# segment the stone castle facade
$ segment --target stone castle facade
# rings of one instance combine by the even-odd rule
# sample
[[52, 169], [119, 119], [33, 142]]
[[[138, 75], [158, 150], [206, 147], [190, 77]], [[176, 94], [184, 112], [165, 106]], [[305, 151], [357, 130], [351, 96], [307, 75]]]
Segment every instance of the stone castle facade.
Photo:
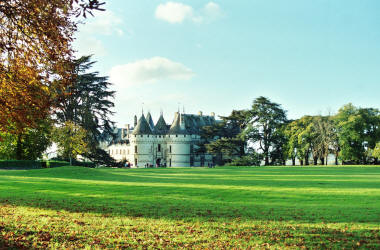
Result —
[[120, 161], [126, 160], [130, 163], [132, 167], [160, 166], [176, 167], [207, 166], [213, 163], [213, 156], [206, 153], [200, 153], [197, 151], [199, 142], [201, 141], [201, 128], [204, 126], [209, 126], [218, 122], [215, 118], [214, 112], [209, 116], [205, 116], [200, 111], [197, 115], [193, 114], [187, 114], [176, 112], [173, 121], [171, 125], [166, 124], [162, 112], [156, 124], [155, 125], [149, 111], [146, 117], [142, 114], [138, 121], [135, 115], [133, 128], [128, 123], [125, 128], [120, 128], [116, 129], [116, 138], [108, 145], [108, 151], [113, 158]]

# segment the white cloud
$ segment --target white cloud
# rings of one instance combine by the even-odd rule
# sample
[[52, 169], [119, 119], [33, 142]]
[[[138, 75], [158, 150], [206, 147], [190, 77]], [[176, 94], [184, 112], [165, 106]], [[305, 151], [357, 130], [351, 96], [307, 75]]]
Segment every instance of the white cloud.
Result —
[[156, 18], [166, 21], [170, 23], [181, 23], [186, 19], [192, 18], [193, 14], [193, 8], [190, 6], [181, 3], [175, 2], [166, 2], [168, 3], [158, 5], [158, 6], [155, 13]]
[[96, 17], [90, 17], [86, 19], [84, 24], [83, 24], [79, 27], [79, 31], [82, 33], [98, 35], [103, 35], [108, 36], [116, 34], [120, 36], [124, 35], [124, 31], [122, 27], [123, 25], [123, 20], [111, 11], [105, 11], [101, 12], [97, 12], [95, 16]]
[[176, 2], [168, 2], [164, 4], [159, 4], [156, 9], [155, 14], [156, 18], [162, 20], [166, 21], [170, 23], [181, 23], [187, 20], [197, 23], [207, 22], [208, 21], [213, 21], [223, 16], [222, 11], [219, 5], [213, 2], [208, 3], [201, 9], [196, 11], [190, 6], [182, 3]]
[[221, 9], [219, 5], [213, 2], [208, 2], [210, 3], [206, 4], [203, 11], [205, 16], [206, 16], [211, 19], [216, 19], [220, 18], [223, 14]]
[[110, 72], [110, 82], [111, 82], [121, 87], [126, 87], [134, 84], [149, 83], [153, 83], [162, 80], [187, 80], [191, 79], [194, 75], [193, 71], [182, 64], [177, 62], [174, 62], [166, 58], [160, 57], [154, 57], [149, 59], [145, 59], [123, 65], [118, 65], [113, 67]]
[[94, 37], [88, 36], [80, 36], [76, 39], [74, 43], [74, 47], [77, 52], [77, 56], [92, 55], [92, 54], [98, 57], [107, 55], [107, 51], [103, 43], [99, 40]]

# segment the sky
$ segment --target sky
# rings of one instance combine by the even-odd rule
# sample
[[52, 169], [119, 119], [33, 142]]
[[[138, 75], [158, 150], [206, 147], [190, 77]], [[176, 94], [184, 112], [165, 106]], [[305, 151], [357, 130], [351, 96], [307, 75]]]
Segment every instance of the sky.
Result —
[[357, 106], [380, 108], [380, 0], [290, 0], [228, 0], [212, 1], [106, 0], [106, 12], [94, 12], [95, 17], [88, 17], [77, 33], [74, 46], [78, 56], [92, 54], [96, 63], [92, 69], [103, 76], [108, 76], [116, 95], [113, 120], [120, 126], [133, 122], [133, 115], [141, 115], [142, 110], [151, 112], [156, 122], [162, 109], [167, 123], [171, 123], [174, 113], [179, 109], [191, 114], [202, 110], [204, 114], [229, 115], [233, 109], [248, 109], [256, 97], [265, 96], [274, 102], [281, 104], [291, 120], [306, 115], [332, 114], [345, 104], [352, 103]]

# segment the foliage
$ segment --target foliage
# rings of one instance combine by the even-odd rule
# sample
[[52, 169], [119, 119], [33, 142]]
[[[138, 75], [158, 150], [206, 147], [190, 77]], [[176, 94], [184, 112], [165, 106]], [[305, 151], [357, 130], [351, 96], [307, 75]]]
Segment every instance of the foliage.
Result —
[[0, 159], [7, 160], [14, 159], [15, 157], [15, 151], [17, 143], [16, 136], [12, 134], [4, 132], [0, 132]]
[[42, 168], [42, 164], [40, 161], [24, 160], [0, 160], [0, 169], [37, 169]]
[[76, 23], [73, 17], [77, 15], [84, 14], [94, 9], [100, 9], [101, 3], [95, 0], [73, 0], [69, 1], [63, 0], [9, 0], [0, 2], [0, 131], [16, 134], [22, 133], [25, 128], [34, 127], [37, 121], [44, 119], [48, 116], [53, 100], [57, 98], [57, 90], [64, 88], [71, 79], [71, 66], [70, 62], [73, 52], [71, 45], [73, 40], [73, 34], [76, 30]]
[[43, 152], [51, 145], [51, 130], [52, 126], [50, 120], [43, 120], [38, 122], [34, 128], [27, 128], [18, 134], [17, 135], [9, 133], [4, 132], [0, 134], [2, 139], [0, 142], [0, 159], [7, 159], [30, 160], [35, 160], [42, 157]]
[[16, 169], [21, 170], [30, 169], [51, 168], [65, 166], [66, 166], [70, 163], [63, 161], [44, 161], [24, 160], [0, 160], [0, 169]]
[[368, 152], [374, 149], [378, 141], [380, 141], [380, 113], [378, 109], [368, 108], [358, 108], [350, 104], [348, 104], [341, 108], [335, 118], [337, 123], [337, 128], [340, 147], [341, 148], [339, 156], [344, 162], [358, 163], [362, 163], [366, 164], [368, 161]]
[[65, 98], [57, 103], [57, 108], [55, 111], [55, 115], [59, 123], [63, 123], [69, 121], [73, 121], [87, 131], [85, 140], [89, 147], [86, 157], [94, 161], [104, 164], [108, 164], [112, 163], [110, 157], [105, 155], [107, 153], [99, 148], [99, 142], [105, 139], [112, 134], [112, 130], [114, 123], [109, 119], [113, 113], [110, 109], [114, 107], [113, 99], [115, 91], [108, 90], [111, 84], [107, 81], [107, 77], [98, 76], [98, 72], [88, 72], [95, 62], [91, 61], [91, 56], [84, 56], [74, 61], [75, 71], [75, 81], [66, 89]]
[[53, 139], [55, 143], [57, 143], [59, 154], [65, 158], [70, 160], [70, 166], [72, 163], [72, 159], [76, 159], [77, 156], [88, 152], [88, 146], [85, 140], [87, 133], [87, 131], [80, 126], [70, 121], [66, 121], [63, 126], [59, 127], [55, 127], [53, 131]]
[[205, 126], [202, 128], [201, 135], [202, 140], [199, 146], [198, 152], [207, 153], [213, 154], [216, 158], [218, 164], [223, 165], [226, 157], [229, 159], [236, 157], [240, 157], [244, 155], [246, 146], [246, 141], [241, 135], [241, 130], [245, 128], [247, 124], [247, 116], [248, 112], [244, 110], [233, 110], [230, 116], [222, 117], [222, 121], [217, 123], [212, 126]]
[[230, 165], [235, 166], [260, 166], [262, 159], [262, 155], [254, 151], [254, 152], [251, 153], [240, 157], [238, 158], [233, 159]]
[[212, 168], [116, 169], [96, 169], [73, 167], [24, 171], [0, 171], [0, 224], [1, 230], [0, 245], [6, 248], [20, 249], [53, 248], [86, 249], [146, 248], [175, 249], [179, 248], [240, 249], [254, 248], [261, 249], [358, 249], [377, 249], [380, 243], [379, 224], [380, 168], [371, 166], [345, 167], [274, 167], [256, 168], [234, 167]]
[[372, 153], [372, 156], [376, 158], [380, 159], [380, 142], [378, 142], [375, 147]]
[[222, 138], [211, 142], [207, 144], [206, 143], [207, 152], [214, 154], [222, 153], [223, 154], [231, 157], [234, 156], [239, 156], [241, 146], [246, 142], [240, 138], [235, 138]]
[[243, 132], [245, 139], [246, 137], [251, 144], [256, 144], [262, 152], [265, 161], [265, 165], [270, 165], [270, 155], [274, 148], [278, 147], [277, 143], [280, 142], [279, 137], [281, 134], [277, 132], [279, 131], [283, 125], [283, 124], [287, 122], [286, 113], [279, 104], [272, 102], [268, 99], [262, 96], [255, 99], [252, 106], [251, 110], [249, 112], [249, 121], [247, 127]]

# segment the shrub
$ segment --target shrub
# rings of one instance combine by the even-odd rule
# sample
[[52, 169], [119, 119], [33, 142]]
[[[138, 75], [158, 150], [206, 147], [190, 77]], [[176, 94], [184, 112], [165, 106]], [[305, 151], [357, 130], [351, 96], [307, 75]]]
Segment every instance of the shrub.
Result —
[[38, 161], [26, 160], [0, 160], [0, 169], [37, 169], [42, 168], [42, 162]]
[[234, 166], [260, 166], [261, 160], [261, 155], [257, 154], [258, 153], [254, 153], [252, 154], [248, 154], [250, 155], [243, 156], [239, 158], [233, 159], [231, 163], [230, 164]]
[[22, 160], [0, 160], [0, 169], [18, 169], [23, 170], [32, 169], [51, 168], [65, 166], [69, 165], [69, 163], [65, 161], [42, 161]]

